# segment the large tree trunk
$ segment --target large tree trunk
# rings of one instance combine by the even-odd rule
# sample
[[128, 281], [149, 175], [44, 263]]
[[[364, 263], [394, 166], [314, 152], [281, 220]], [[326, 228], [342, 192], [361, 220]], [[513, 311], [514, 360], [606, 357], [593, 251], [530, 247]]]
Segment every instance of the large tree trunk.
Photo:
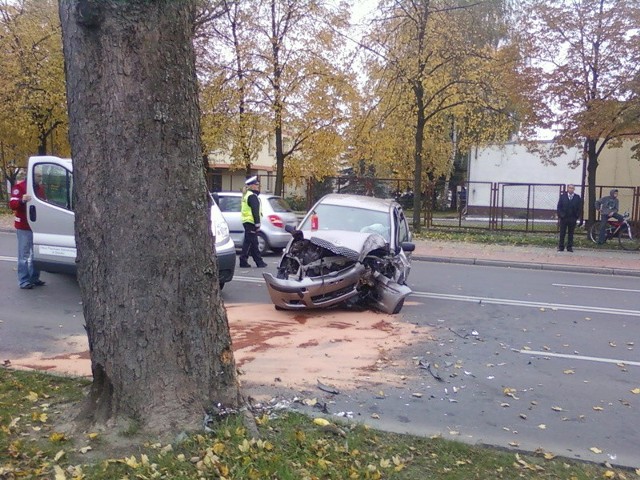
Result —
[[216, 403], [238, 405], [239, 392], [226, 313], [220, 295], [208, 216], [208, 201], [202, 164], [194, 55], [191, 39], [195, 1], [179, 0], [66, 0], [60, 2], [66, 70], [71, 145], [74, 162], [76, 237], [78, 252], [78, 275], [91, 354], [93, 383], [84, 413], [97, 422], [124, 417], [133, 418], [151, 430], [174, 430], [194, 427], [201, 422], [205, 411]]

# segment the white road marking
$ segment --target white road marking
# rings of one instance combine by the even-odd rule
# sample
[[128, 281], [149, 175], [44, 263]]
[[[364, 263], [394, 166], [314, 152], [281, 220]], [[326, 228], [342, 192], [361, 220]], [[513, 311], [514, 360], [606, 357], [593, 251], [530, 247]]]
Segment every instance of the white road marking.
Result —
[[640, 311], [603, 307], [581, 305], [559, 304], [543, 302], [524, 301], [518, 300], [482, 297], [424, 292], [413, 292], [410, 297], [416, 297], [429, 298], [472, 303], [513, 306], [535, 308], [545, 308], [567, 311], [575, 311], [613, 315], [625, 315], [629, 316], [640, 317]]
[[617, 291], [626, 292], [640, 292], [640, 289], [629, 289], [615, 288], [607, 287], [591, 286], [581, 285], [561, 284], [552, 284], [552, 286], [572, 288], [596, 289], [601, 290]]
[[17, 261], [17, 257], [0, 256], [0, 261], [16, 262]]
[[596, 357], [586, 356], [571, 354], [565, 354], [546, 352], [527, 350], [523, 350], [513, 349], [518, 353], [540, 356], [562, 358], [578, 360], [582, 360], [603, 363], [623, 364], [626, 366], [635, 366], [640, 367], [640, 362], [630, 361], [615, 359]]
[[235, 273], [232, 281], [240, 281], [249, 283], [253, 283], [264, 284], [265, 282], [263, 278], [259, 278], [246, 276], [243, 276], [235, 275]]

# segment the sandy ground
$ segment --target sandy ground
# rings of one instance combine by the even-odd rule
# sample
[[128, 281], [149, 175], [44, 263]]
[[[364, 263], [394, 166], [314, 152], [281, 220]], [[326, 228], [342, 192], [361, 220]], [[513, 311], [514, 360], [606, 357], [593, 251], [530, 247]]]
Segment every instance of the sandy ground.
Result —
[[[400, 353], [402, 349], [429, 339], [429, 329], [404, 322], [399, 317], [368, 311], [359, 312], [338, 310], [303, 312], [276, 311], [271, 305], [257, 304], [229, 304], [227, 310], [236, 361], [243, 387], [257, 400], [266, 398], [274, 388], [300, 392], [317, 388], [317, 381], [343, 390], [369, 386], [400, 384], [402, 376], [397, 372], [408, 370], [411, 360]], [[91, 376], [89, 353], [85, 337], [64, 338], [64, 343], [78, 345], [76, 352], [47, 358], [37, 353], [25, 358], [11, 359], [11, 367], [33, 369], [80, 376]]]

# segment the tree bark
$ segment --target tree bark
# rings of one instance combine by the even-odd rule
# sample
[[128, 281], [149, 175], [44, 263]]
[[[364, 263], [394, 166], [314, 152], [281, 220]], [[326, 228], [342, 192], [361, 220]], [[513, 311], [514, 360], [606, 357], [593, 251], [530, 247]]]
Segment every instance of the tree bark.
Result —
[[74, 193], [78, 273], [91, 355], [93, 384], [82, 414], [92, 423], [131, 417], [150, 431], [172, 431], [197, 427], [208, 409], [218, 403], [236, 407], [240, 398], [226, 313], [219, 290], [205, 179], [203, 173], [193, 40], [194, 0], [69, 0], [60, 2], [70, 123], [70, 138], [74, 163]]
[[588, 160], [587, 171], [587, 180], [589, 201], [588, 208], [588, 214], [587, 227], [590, 227], [596, 220], [596, 214], [595, 201], [597, 200], [596, 195], [596, 175], [598, 164], [598, 152], [596, 147], [597, 139], [588, 139], [586, 141], [587, 156]]

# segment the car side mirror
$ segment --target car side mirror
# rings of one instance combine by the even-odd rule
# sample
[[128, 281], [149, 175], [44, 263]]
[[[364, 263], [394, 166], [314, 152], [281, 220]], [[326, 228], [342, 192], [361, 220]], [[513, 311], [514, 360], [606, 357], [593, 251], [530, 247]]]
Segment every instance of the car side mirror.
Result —
[[402, 250], [404, 250], [406, 252], [413, 252], [415, 249], [415, 244], [412, 242], [402, 242], [401, 244]]

